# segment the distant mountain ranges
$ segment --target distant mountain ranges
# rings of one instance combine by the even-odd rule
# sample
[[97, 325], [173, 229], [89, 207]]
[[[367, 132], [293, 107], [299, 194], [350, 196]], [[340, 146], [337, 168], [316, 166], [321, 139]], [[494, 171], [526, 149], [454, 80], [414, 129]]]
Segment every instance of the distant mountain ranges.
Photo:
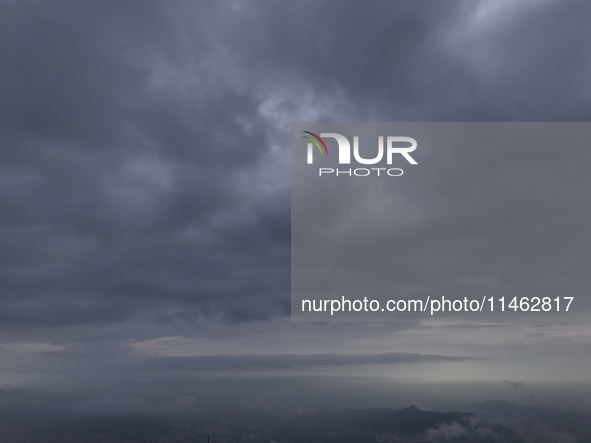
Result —
[[439, 442], [454, 443], [591, 443], [591, 418], [572, 412], [558, 411], [530, 406], [520, 406], [502, 401], [488, 401], [480, 403], [458, 405], [453, 412], [424, 411], [414, 406], [396, 410], [387, 408], [353, 409], [335, 410], [327, 407], [301, 413], [279, 416], [274, 413], [236, 405], [225, 405], [209, 408], [205, 407], [191, 419], [183, 418], [183, 422], [172, 419], [167, 421], [144, 414], [124, 414], [86, 416], [35, 429], [34, 420], [21, 435], [1, 433], [6, 438], [1, 441], [25, 443], [63, 443], [67, 442], [88, 443], [158, 442], [163, 443], [243, 443], [435, 443]]
[[[570, 411], [560, 411], [542, 407], [523, 405], [516, 405], [506, 401], [494, 400], [490, 400], [478, 403], [455, 405], [453, 409], [473, 413], [483, 419], [496, 421], [515, 430], [525, 438], [532, 436], [536, 436], [540, 442], [545, 441], [563, 443], [584, 443], [591, 442], [591, 416], [586, 416]], [[542, 439], [546, 435], [553, 436]]]

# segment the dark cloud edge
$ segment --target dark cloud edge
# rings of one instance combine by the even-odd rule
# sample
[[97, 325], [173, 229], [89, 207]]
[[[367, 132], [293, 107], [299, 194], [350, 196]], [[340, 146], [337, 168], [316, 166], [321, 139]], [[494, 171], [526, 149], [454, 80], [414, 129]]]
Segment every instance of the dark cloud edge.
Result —
[[454, 356], [431, 354], [405, 353], [391, 353], [364, 355], [360, 354], [349, 354], [323, 353], [321, 354], [278, 354], [274, 355], [270, 354], [222, 355], [213, 355], [186, 357], [172, 357], [152, 358], [137, 364], [141, 370], [148, 371], [177, 370], [204, 371], [214, 371], [268, 369], [287, 369], [295, 367], [318, 366], [335, 366], [381, 364], [414, 363], [442, 361], [456, 362], [482, 359], [477, 357]]

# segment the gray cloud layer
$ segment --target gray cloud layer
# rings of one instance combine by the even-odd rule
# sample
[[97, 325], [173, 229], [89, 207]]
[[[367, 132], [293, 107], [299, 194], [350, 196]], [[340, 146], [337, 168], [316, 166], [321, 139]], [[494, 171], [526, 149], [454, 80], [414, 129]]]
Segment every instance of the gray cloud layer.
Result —
[[[0, 320], [6, 333], [15, 328], [40, 331], [85, 325], [108, 325], [134, 320], [144, 325], [134, 330], [134, 337], [153, 338], [152, 327], [205, 315], [237, 323], [289, 315], [289, 252], [288, 121], [293, 120], [362, 120], [505, 121], [586, 120], [590, 117], [589, 55], [589, 3], [551, 1], [496, 10], [488, 2], [438, 1], [384, 3], [373, 5], [324, 1], [288, 3], [232, 2], [101, 2], [90, 5], [66, 1], [42, 2], [3, 2], [0, 8], [0, 142], [2, 157], [0, 164]], [[438, 187], [453, 190], [471, 181], [472, 177], [442, 177]], [[450, 239], [457, 235], [444, 210], [435, 212]], [[481, 165], [497, 159], [475, 153], [470, 164]], [[492, 188], [487, 201], [495, 201], [502, 189]], [[582, 194], [589, 184], [584, 179], [578, 184]]]
[[153, 359], [141, 364], [142, 368], [146, 370], [224, 371], [239, 371], [261, 369], [282, 369], [311, 366], [332, 366], [355, 365], [384, 364], [411, 363], [445, 361], [455, 362], [469, 360], [474, 360], [473, 358], [441, 355], [428, 355], [408, 353], [392, 353], [372, 355], [346, 355], [334, 354], [288, 355], [221, 355], [190, 357], [180, 357]]

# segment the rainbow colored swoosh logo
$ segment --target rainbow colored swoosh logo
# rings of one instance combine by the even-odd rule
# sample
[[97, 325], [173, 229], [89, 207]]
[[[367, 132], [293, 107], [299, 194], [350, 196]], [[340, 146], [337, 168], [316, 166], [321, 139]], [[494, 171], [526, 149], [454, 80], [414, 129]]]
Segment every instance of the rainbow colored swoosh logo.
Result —
[[308, 131], [301, 131], [303, 132], [312, 136], [313, 137], [305, 136], [306, 135], [302, 136], [304, 138], [311, 141], [312, 142], [316, 145], [320, 152], [322, 154], [326, 153], [327, 156], [328, 154], [328, 149], [325, 143], [320, 136]]

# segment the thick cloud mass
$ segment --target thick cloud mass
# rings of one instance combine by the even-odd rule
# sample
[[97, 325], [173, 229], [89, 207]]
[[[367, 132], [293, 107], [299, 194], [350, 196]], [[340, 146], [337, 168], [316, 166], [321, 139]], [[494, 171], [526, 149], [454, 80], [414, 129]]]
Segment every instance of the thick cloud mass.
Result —
[[[392, 119], [586, 119], [588, 90], [580, 90], [589, 55], [583, 44], [589, 31], [582, 18], [589, 6], [580, 2], [517, 7], [512, 20], [486, 3], [447, 2], [387, 3], [370, 8], [333, 2], [310, 2], [302, 4], [211, 2], [207, 3], [109, 2], [83, 6], [74, 2], [3, 3], [1, 20], [2, 132], [1, 200], [2, 324], [37, 326], [120, 321], [140, 314], [165, 319], [202, 313], [242, 321], [288, 314], [288, 226], [286, 133], [280, 130], [293, 117]], [[494, 26], [502, 26], [503, 33], [490, 38]]]
[[[159, 70], [153, 58], [168, 57], [168, 51], [184, 51], [172, 23], [161, 23], [166, 12], [149, 5], [137, 5], [140, 22], [126, 30], [119, 6], [108, 16], [115, 3], [104, 3], [105, 11], [81, 11], [77, 18], [74, 5], [57, 3], [40, 9], [25, 5], [4, 5], [2, 30], [3, 125], [2, 206], [2, 320], [3, 324], [60, 325], [122, 320], [144, 310], [158, 315], [202, 312], [238, 320], [267, 317], [275, 312], [286, 312], [288, 272], [288, 216], [285, 191], [267, 192], [256, 178], [256, 166], [268, 150], [268, 141], [256, 98], [222, 85], [216, 91], [189, 84], [184, 91], [174, 90], [180, 85]], [[184, 61], [180, 54], [162, 70], [174, 72]], [[204, 64], [208, 55], [188, 52], [195, 63]], [[202, 75], [200, 65], [183, 82]]]
[[[369, 326], [289, 325], [290, 217], [289, 133], [291, 121], [586, 121], [591, 114], [589, 2], [552, 0], [490, 1], [353, 2], [329, 1], [103, 1], [97, 2], [4, 0], [0, 4], [0, 365], [8, 381], [28, 382], [27, 371], [79, 372], [81, 381], [98, 364], [137, 362], [138, 354], [175, 357], [227, 354], [358, 354], [415, 353], [475, 358], [444, 363], [462, 369], [442, 373], [457, 380], [478, 375], [522, 383], [523, 367], [543, 380], [554, 374], [580, 381], [591, 336], [586, 325], [557, 325], [538, 322], [508, 327], [501, 322], [483, 329], [414, 323]], [[490, 191], [486, 200], [496, 203], [504, 186], [486, 187], [486, 177], [475, 172], [473, 176], [438, 177], [439, 183], [425, 182], [451, 193], [475, 179]], [[422, 203], [430, 207], [428, 226], [439, 226], [440, 242], [455, 244], [458, 233], [443, 206], [429, 206], [427, 197]], [[585, 232], [588, 208], [565, 198], [570, 214], [575, 232]], [[589, 186], [579, 163], [568, 178], [584, 197]], [[434, 361], [422, 361], [412, 377], [431, 380]], [[499, 160], [484, 152], [473, 152], [468, 161], [476, 166]], [[569, 244], [584, 258], [586, 244], [564, 243], [564, 256], [570, 256]], [[546, 356], [555, 352], [561, 356], [548, 363]], [[568, 160], [559, 171], [570, 171]], [[583, 276], [584, 268], [569, 271]]]

